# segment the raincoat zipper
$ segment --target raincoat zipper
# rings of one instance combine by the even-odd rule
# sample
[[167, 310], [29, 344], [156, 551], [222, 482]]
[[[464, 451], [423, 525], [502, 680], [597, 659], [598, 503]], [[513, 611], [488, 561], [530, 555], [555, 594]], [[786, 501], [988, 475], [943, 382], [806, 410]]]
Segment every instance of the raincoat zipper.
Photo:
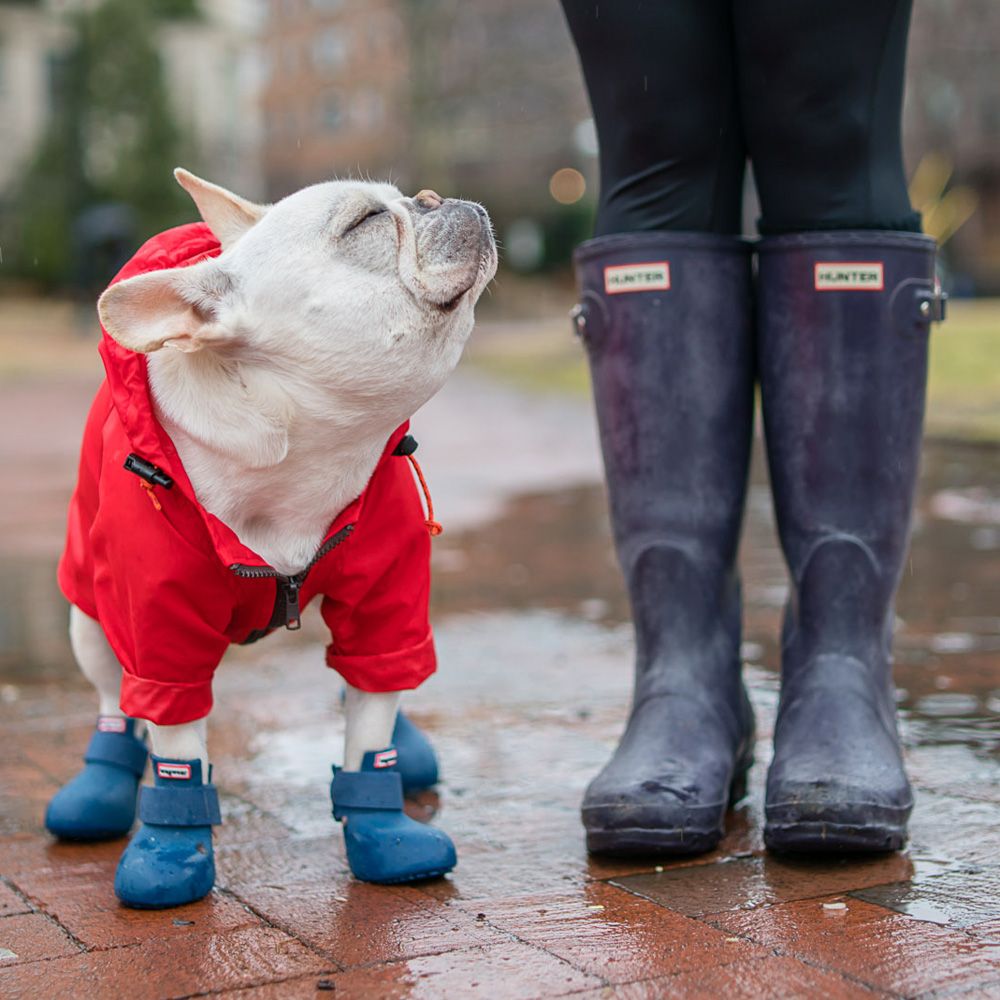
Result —
[[332, 536], [321, 546], [307, 566], [295, 575], [283, 575], [270, 566], [252, 566], [236, 563], [232, 564], [228, 567], [236, 576], [246, 579], [275, 578], [277, 587], [275, 604], [270, 621], [265, 629], [255, 631], [244, 642], [253, 642], [269, 631], [282, 625], [289, 630], [298, 630], [301, 626], [301, 617], [299, 593], [307, 575], [317, 562], [335, 548], [353, 532], [355, 524], [348, 524]]

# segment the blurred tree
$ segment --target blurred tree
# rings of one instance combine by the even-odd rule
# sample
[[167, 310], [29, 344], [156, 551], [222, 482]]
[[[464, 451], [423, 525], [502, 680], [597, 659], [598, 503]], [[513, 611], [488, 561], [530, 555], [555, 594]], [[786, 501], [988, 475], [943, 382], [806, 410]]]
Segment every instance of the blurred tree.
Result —
[[170, 109], [156, 42], [156, 14], [172, 17], [197, 15], [196, 4], [179, 0], [159, 0], [152, 4], [123, 0], [104, 0], [97, 7], [72, 15], [73, 40], [68, 50], [51, 60], [52, 112], [48, 129], [27, 169], [16, 202], [19, 272], [49, 287], [67, 283], [73, 268], [72, 230], [75, 220], [90, 206], [107, 202], [132, 206], [141, 233], [153, 233], [190, 215], [188, 200], [169, 177], [169, 170], [183, 158], [184, 141]]
[[152, 0], [149, 4], [154, 16], [166, 19], [194, 19], [201, 16], [197, 0]]

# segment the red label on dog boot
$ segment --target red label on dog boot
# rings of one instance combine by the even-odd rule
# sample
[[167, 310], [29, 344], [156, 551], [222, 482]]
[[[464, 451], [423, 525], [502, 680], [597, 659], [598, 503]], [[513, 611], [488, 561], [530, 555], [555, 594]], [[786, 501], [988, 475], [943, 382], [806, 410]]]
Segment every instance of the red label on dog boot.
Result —
[[671, 287], [669, 262], [665, 261], [608, 266], [604, 270], [605, 293], [610, 294], [655, 290], [666, 290]]
[[123, 717], [109, 716], [100, 716], [97, 723], [97, 731], [104, 733], [125, 733], [127, 726], [127, 719]]
[[156, 762], [156, 772], [157, 776], [164, 779], [187, 780], [191, 779], [191, 765], [186, 763], [178, 763]]
[[392, 767], [396, 765], [397, 761], [397, 751], [394, 749], [389, 749], [374, 754], [373, 761], [374, 768], [378, 769]]
[[814, 286], [816, 290], [825, 291], [829, 290], [848, 291], [881, 291], [884, 287], [884, 271], [882, 262], [817, 262], [814, 268]]

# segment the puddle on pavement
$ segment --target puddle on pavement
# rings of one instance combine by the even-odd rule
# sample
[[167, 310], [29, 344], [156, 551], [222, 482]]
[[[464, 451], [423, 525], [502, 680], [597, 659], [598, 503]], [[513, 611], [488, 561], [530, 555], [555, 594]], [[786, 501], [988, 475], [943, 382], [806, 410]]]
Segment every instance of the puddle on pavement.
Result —
[[[927, 447], [913, 543], [897, 602], [896, 681], [900, 706], [920, 725], [921, 739], [990, 743], [1000, 710], [1000, 450], [930, 443]], [[435, 556], [435, 601], [438, 617], [499, 609], [518, 613], [552, 608], [574, 618], [614, 628], [629, 620], [626, 598], [610, 548], [603, 488], [594, 486], [559, 493], [523, 496], [509, 503], [505, 517], [484, 529], [438, 540]], [[787, 588], [785, 571], [774, 535], [769, 495], [757, 454], [741, 557], [745, 594], [745, 657], [770, 669], [777, 667], [777, 629]], [[983, 528], [996, 529], [996, 544], [988, 544]]]
[[914, 871], [910, 880], [851, 891], [850, 896], [895, 910], [921, 920], [957, 927], [971, 926], [996, 917], [1000, 908], [1000, 865], [986, 865], [918, 859], [914, 865]]
[[[447, 767], [460, 779], [446, 783], [443, 810], [470, 839], [481, 834], [482, 810], [539, 794], [531, 776], [545, 768], [545, 795], [553, 795], [552, 824], [579, 840], [575, 804], [586, 780], [603, 761], [622, 723], [627, 699], [631, 639], [626, 600], [610, 545], [603, 486], [589, 485], [557, 493], [517, 496], [498, 520], [475, 530], [447, 533], [435, 542], [433, 604], [443, 672], [414, 698], [414, 717], [433, 732]], [[996, 869], [950, 850], [948, 824], [934, 813], [952, 809], [968, 839], [986, 824], [996, 831], [1000, 801], [1000, 450], [928, 444], [912, 549], [899, 595], [896, 683], [911, 771], [926, 803], [910, 856], [879, 862], [867, 882], [843, 878], [839, 866], [807, 871], [773, 859], [735, 858], [709, 882], [701, 872], [651, 874], [628, 889], [651, 898], [665, 892], [692, 911], [800, 898], [811, 886], [855, 896], [926, 920], [963, 926], [983, 919], [1000, 889]], [[233, 658], [268, 664], [251, 678], [220, 670], [220, 701], [238, 689], [245, 695], [246, 720], [227, 734], [221, 750], [234, 758], [248, 746], [253, 761], [234, 768], [235, 793], [261, 782], [288, 790], [272, 802], [278, 815], [302, 836], [328, 829], [327, 805], [301, 803], [305, 785], [327, 780], [342, 728], [332, 694], [307, 705], [302, 693], [315, 679], [315, 646], [324, 640], [317, 613], [300, 633], [236, 652]], [[0, 577], [0, 701], [10, 703], [41, 681], [80, 685], [64, 638], [66, 609], [54, 583], [54, 563], [44, 559], [18, 559]], [[771, 522], [769, 495], [757, 454], [741, 554], [745, 593], [745, 655], [749, 684], [766, 732], [777, 698], [777, 636], [787, 580]], [[464, 776], [475, 775], [476, 809], [460, 809]], [[532, 668], [532, 658], [547, 664], [544, 677]], [[440, 689], [449, 701], [445, 712], [434, 698]], [[755, 768], [758, 798], [764, 767]], [[261, 731], [274, 737], [252, 743]]]
[[[963, 745], [996, 766], [1000, 742], [1000, 477], [1000, 450], [929, 442], [926, 448], [914, 538], [897, 605], [896, 680], [899, 705], [906, 711], [908, 741], [917, 744]], [[621, 647], [628, 639], [628, 607], [609, 540], [603, 487], [592, 485], [555, 493], [520, 496], [508, 502], [504, 516], [483, 528], [441, 536], [434, 548], [434, 619], [455, 629], [466, 615], [473, 632], [483, 627], [483, 614], [520, 617], [539, 643], [554, 647], [565, 641], [577, 649], [590, 638], [597, 647]], [[19, 684], [45, 680], [76, 680], [65, 634], [66, 608], [54, 580], [53, 559], [8, 558], [0, 588], [0, 698], [14, 699]], [[787, 583], [771, 520], [769, 495], [759, 450], [755, 458], [741, 558], [745, 591], [745, 657], [770, 671], [777, 667], [776, 636]], [[501, 675], [487, 669], [493, 683], [518, 684], [515, 670], [505, 663]], [[322, 632], [314, 619], [297, 642], [322, 641]], [[482, 636], [484, 659], [488, 659], [489, 636]]]

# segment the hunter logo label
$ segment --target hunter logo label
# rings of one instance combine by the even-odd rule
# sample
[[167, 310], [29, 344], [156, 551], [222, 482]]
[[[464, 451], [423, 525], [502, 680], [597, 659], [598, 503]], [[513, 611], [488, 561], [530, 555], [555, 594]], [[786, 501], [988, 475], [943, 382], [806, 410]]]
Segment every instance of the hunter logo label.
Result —
[[879, 262], [826, 262], [814, 264], [815, 289], [821, 291], [831, 290], [846, 291], [881, 291], [884, 287], [884, 277], [883, 264]]
[[156, 767], [156, 772], [157, 776], [164, 779], [187, 780], [191, 779], [191, 765], [186, 763], [173, 763], [157, 762]]
[[665, 261], [608, 266], [604, 270], [605, 290], [606, 294], [613, 294], [653, 290], [665, 290], [671, 288], [669, 262]]
[[377, 769], [392, 767], [396, 765], [397, 761], [397, 750], [391, 749], [375, 753], [373, 760], [373, 766]]
[[103, 716], [99, 718], [97, 726], [98, 731], [104, 733], [125, 733], [127, 724], [126, 719], [121, 717]]

